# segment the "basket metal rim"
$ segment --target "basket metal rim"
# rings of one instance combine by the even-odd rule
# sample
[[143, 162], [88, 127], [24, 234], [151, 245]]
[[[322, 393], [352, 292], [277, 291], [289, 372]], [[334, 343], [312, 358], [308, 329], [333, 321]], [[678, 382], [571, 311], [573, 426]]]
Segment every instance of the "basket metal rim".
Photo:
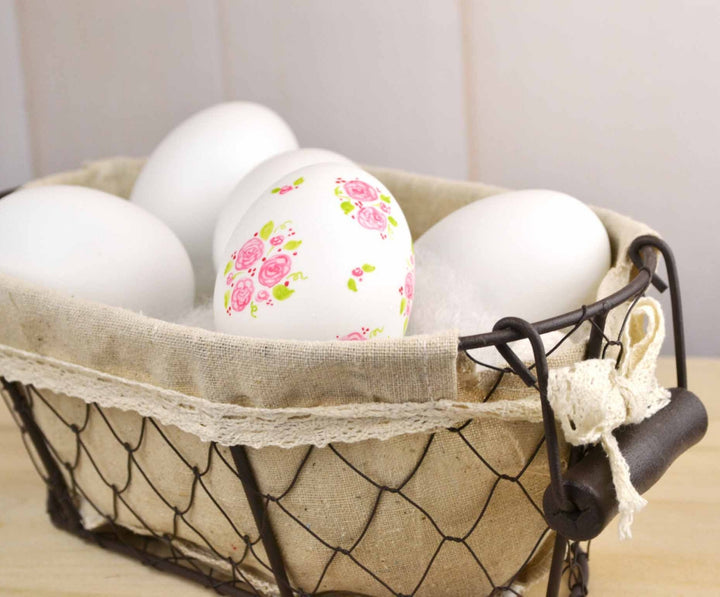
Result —
[[[625, 286], [614, 293], [589, 305], [584, 305], [575, 310], [536, 322], [531, 324], [539, 334], [543, 334], [579, 324], [594, 317], [605, 315], [614, 308], [645, 291], [652, 281], [657, 265], [657, 252], [650, 246], [644, 246], [639, 250], [642, 267], [637, 269], [637, 273]], [[458, 338], [458, 350], [463, 351], [484, 347], [501, 345], [524, 338], [523, 334], [516, 329], [507, 328], [479, 334], [462, 336]], [[631, 244], [631, 249], [636, 245], [638, 240], [644, 237], [639, 237]]]

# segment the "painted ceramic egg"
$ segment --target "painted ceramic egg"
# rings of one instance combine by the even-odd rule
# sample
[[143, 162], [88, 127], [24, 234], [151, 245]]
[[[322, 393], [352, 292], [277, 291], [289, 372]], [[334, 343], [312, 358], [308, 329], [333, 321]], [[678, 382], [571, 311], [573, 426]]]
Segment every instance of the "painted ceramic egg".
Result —
[[212, 261], [213, 234], [216, 220], [229, 193], [242, 177], [258, 164], [273, 155], [297, 148], [297, 141], [292, 131], [282, 118], [265, 106], [247, 102], [229, 102], [216, 105], [199, 112], [180, 124], [167, 135], [152, 153], [134, 185], [131, 200], [163, 220], [177, 235], [186, 247], [193, 264], [199, 293], [208, 295], [212, 292], [215, 270]]
[[191, 262], [181, 242], [161, 220], [128, 201], [101, 191], [77, 186], [55, 185], [19, 190], [0, 201], [0, 271], [71, 295], [133, 310], [158, 318], [173, 320], [192, 309], [195, 292]]
[[[243, 177], [229, 195], [216, 222], [213, 243], [213, 255], [215, 267], [219, 269], [222, 264], [224, 249], [233, 231], [242, 217], [255, 200], [279, 178], [304, 166], [321, 163], [338, 163], [353, 164], [350, 160], [339, 154], [328, 150], [317, 148], [303, 148], [285, 152], [272, 157], [264, 161]], [[277, 193], [287, 191], [279, 187]]]
[[222, 332], [257, 337], [310, 340], [361, 340], [402, 336], [408, 323], [414, 295], [414, 264], [411, 235], [400, 206], [382, 183], [355, 165], [318, 164], [300, 169], [279, 179], [249, 209], [234, 231], [225, 251], [222, 269], [218, 272], [214, 296], [215, 327]]

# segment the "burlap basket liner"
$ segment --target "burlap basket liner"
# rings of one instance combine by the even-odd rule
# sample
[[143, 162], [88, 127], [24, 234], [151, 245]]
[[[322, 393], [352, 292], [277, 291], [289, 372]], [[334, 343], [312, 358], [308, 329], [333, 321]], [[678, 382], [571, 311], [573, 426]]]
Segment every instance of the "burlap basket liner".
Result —
[[[242, 570], [256, 586], [274, 594], [267, 558], [226, 446], [245, 443], [262, 492], [283, 498], [268, 507], [292, 585], [309, 592], [339, 591], [378, 596], [396, 592], [426, 596], [476, 596], [512, 581], [518, 590], [547, 571], [548, 533], [539, 509], [548, 478], [540, 421], [523, 416], [522, 404], [538, 398], [513, 376], [505, 376], [485, 404], [484, 400], [499, 378], [497, 371], [478, 371], [457, 349], [457, 332], [358, 343], [274, 341], [237, 337], [148, 318], [136, 313], [70, 297], [0, 275], [0, 373], [9, 380], [35, 385], [45, 400], [33, 400], [36, 420], [62, 462], [73, 463], [75, 482], [84, 496], [79, 502], [87, 527], [97, 526], [105, 515], [139, 534], [175, 534], [186, 550], [221, 571], [229, 569], [223, 558], [244, 556]], [[371, 168], [402, 205], [414, 238], [458, 207], [503, 190], [482, 184], [454, 182], [385, 169]], [[82, 184], [127, 197], [143, 161], [117, 157], [31, 184]], [[629, 281], [633, 267], [625, 255], [632, 238], [653, 231], [629, 218], [597, 208], [613, 245], [613, 266], [598, 290], [599, 297], [611, 294]], [[584, 343], [568, 342], [549, 359], [553, 368], [583, 359]], [[617, 331], [624, 308], [609, 317], [608, 334]], [[123, 441], [133, 446], [143, 439], [130, 467]], [[191, 466], [203, 471], [211, 465], [199, 488]], [[83, 426], [81, 449], [71, 425]], [[124, 489], [122, 502], [113, 497], [112, 485]], [[248, 550], [238, 534], [247, 536], [254, 549]], [[445, 428], [466, 423], [460, 434]], [[442, 537], [464, 537], [467, 545]], [[101, 404], [104, 416], [88, 404]], [[143, 423], [143, 415], [153, 417], [154, 424]], [[522, 483], [511, 480], [522, 471]], [[180, 518], [168, 504], [184, 512]]]

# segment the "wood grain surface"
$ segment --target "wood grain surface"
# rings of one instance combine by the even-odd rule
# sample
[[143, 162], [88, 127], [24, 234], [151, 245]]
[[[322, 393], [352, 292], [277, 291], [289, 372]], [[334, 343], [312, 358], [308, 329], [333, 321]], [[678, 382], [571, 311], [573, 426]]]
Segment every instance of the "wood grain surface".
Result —
[[[659, 596], [720, 595], [720, 578], [718, 574], [718, 553], [720, 546], [720, 432], [717, 427], [720, 411], [717, 395], [720, 385], [720, 359], [690, 359], [690, 388], [702, 398], [710, 413], [710, 430], [702, 442], [680, 458], [661, 481], [645, 495], [651, 503], [636, 518], [631, 541], [619, 542], [614, 524], [593, 542], [591, 552], [591, 596]], [[44, 489], [24, 450], [20, 437], [6, 409], [0, 406], [0, 570], [0, 596], [99, 596], [108, 597], [158, 595], [170, 595], [174, 597], [209, 596], [211, 592], [85, 543], [52, 527], [44, 512]], [[674, 385], [673, 361], [663, 358], [659, 375], [665, 385]], [[531, 597], [544, 595], [543, 587], [537, 585], [529, 593]]]

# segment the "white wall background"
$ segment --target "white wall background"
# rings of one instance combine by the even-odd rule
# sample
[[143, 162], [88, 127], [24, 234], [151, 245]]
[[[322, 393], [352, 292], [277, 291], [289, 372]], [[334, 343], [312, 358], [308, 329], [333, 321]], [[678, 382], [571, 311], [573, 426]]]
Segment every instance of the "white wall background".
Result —
[[269, 0], [0, 0], [0, 188], [15, 185], [31, 177], [77, 166], [84, 159], [121, 154], [146, 155], [174, 124], [204, 106], [227, 99], [257, 100], [275, 108], [289, 121], [304, 146], [328, 146], [358, 160], [454, 178], [476, 179], [513, 187], [542, 187], [564, 190], [587, 202], [616, 209], [649, 223], [673, 245], [680, 265], [691, 354], [720, 355], [720, 318], [714, 314], [720, 295], [720, 5], [715, 0], [645, 0], [590, 3], [561, 0], [526, 2], [519, 0], [307, 0], [303, 2]]

